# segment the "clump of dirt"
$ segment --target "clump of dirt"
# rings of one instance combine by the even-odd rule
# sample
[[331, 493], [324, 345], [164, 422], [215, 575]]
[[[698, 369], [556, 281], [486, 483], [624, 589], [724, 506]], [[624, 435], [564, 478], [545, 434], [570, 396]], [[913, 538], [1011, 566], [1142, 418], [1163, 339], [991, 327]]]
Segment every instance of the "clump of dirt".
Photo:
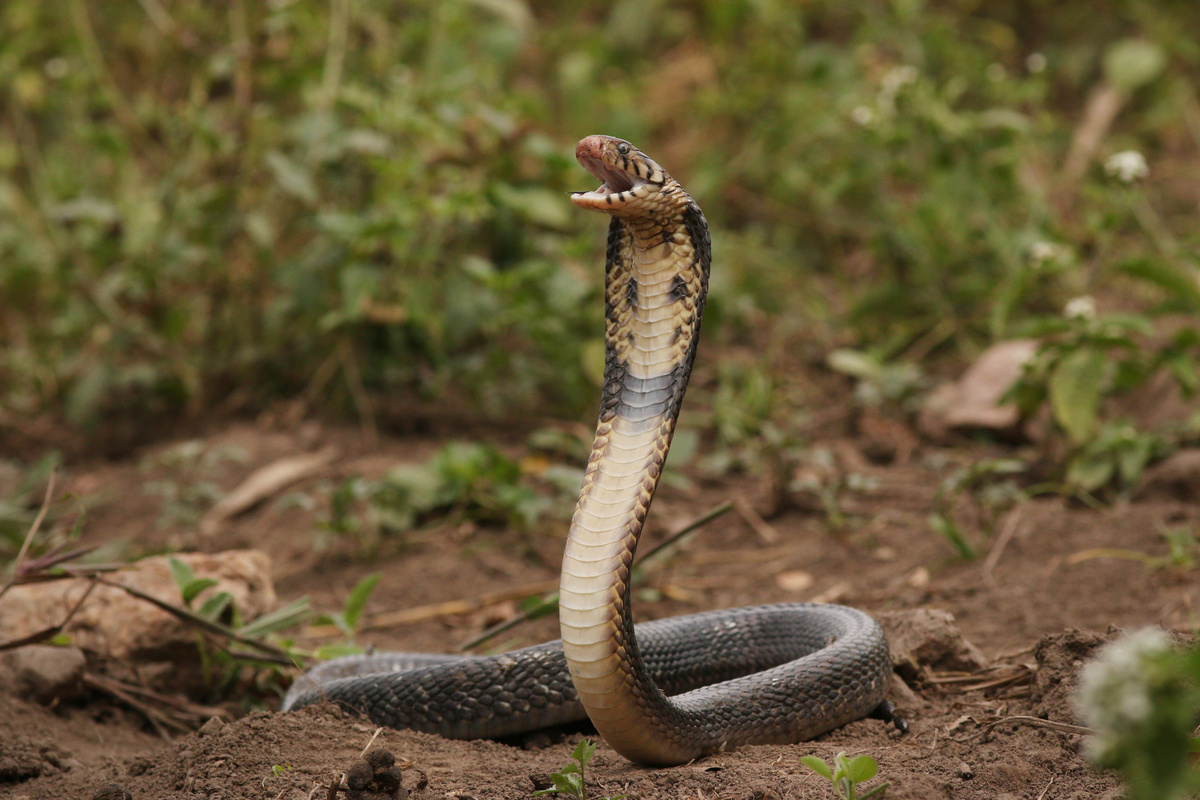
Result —
[[1071, 721], [1074, 715], [1071, 696], [1075, 689], [1079, 671], [1085, 661], [1091, 659], [1099, 648], [1113, 639], [1113, 635], [1075, 629], [1069, 629], [1061, 633], [1044, 636], [1037, 644], [1034, 653], [1038, 665], [1031, 696], [1036, 714], [1041, 718]]

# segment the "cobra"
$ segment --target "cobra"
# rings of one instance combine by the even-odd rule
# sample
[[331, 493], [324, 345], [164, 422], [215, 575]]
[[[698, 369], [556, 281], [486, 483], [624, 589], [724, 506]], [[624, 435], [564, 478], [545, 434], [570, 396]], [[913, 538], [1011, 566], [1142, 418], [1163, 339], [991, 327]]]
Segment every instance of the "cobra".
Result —
[[559, 597], [561, 640], [485, 658], [380, 654], [335, 660], [304, 673], [286, 697], [284, 708], [296, 708], [327, 699], [364, 714], [377, 724], [463, 738], [500, 737], [589, 717], [609, 746], [630, 760], [651, 765], [672, 765], [745, 744], [777, 744], [803, 741], [869, 714], [892, 718], [884, 695], [892, 673], [888, 645], [879, 624], [860, 611], [836, 605], [782, 604], [716, 611], [633, 625], [630, 601], [630, 578], [635, 552], [667, 455], [696, 353], [709, 278], [711, 249], [708, 225], [698, 205], [660, 165], [625, 140], [595, 134], [578, 142], [576, 159], [602, 183], [597, 189], [571, 195], [576, 206], [610, 214], [606, 259], [606, 363], [595, 438], [565, 547]]

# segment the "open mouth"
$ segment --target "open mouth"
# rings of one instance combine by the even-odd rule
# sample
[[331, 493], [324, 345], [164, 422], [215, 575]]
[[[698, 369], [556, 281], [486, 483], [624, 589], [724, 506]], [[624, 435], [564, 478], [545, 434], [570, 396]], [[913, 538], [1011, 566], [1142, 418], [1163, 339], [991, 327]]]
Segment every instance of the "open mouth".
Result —
[[643, 185], [647, 181], [608, 164], [598, 158], [587, 155], [580, 155], [578, 159], [583, 167], [596, 177], [602, 181], [602, 185], [592, 192], [581, 192], [576, 194], [590, 194], [600, 196], [623, 193]]

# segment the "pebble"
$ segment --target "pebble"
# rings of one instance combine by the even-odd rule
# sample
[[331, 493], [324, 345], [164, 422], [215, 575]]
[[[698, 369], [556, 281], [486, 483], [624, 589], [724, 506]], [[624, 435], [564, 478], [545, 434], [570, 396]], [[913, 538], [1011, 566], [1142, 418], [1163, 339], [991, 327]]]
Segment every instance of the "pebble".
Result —
[[11, 673], [11, 686], [14, 694], [45, 704], [78, 696], [82, 690], [86, 659], [82, 651], [73, 647], [60, 647], [45, 645], [28, 645], [4, 654], [3, 663]]
[[197, 731], [198, 736], [212, 736], [218, 734], [224, 726], [224, 722], [221, 718], [213, 716], [209, 718]]

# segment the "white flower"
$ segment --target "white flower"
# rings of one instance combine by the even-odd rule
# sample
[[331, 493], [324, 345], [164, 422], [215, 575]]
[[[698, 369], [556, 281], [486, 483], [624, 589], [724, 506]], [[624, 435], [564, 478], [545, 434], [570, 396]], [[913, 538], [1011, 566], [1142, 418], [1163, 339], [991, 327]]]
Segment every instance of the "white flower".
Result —
[[1096, 310], [1095, 301], [1092, 296], [1086, 295], [1073, 298], [1064, 306], [1064, 315], [1068, 318], [1094, 319], [1096, 315]]
[[1076, 707], [1084, 723], [1096, 729], [1098, 735], [1088, 742], [1087, 747], [1093, 759], [1101, 759], [1132, 728], [1147, 723], [1153, 713], [1150, 680], [1150, 663], [1170, 649], [1170, 641], [1161, 629], [1147, 628], [1128, 634], [1118, 641], [1105, 646], [1096, 658], [1083, 667], [1075, 697]]
[[1040, 268], [1048, 264], [1069, 260], [1070, 252], [1066, 246], [1046, 241], [1037, 241], [1030, 246], [1029, 253], [1030, 260], [1035, 268]]
[[1130, 183], [1136, 180], [1145, 179], [1148, 175], [1148, 167], [1144, 157], [1139, 151], [1127, 150], [1116, 153], [1109, 157], [1105, 163], [1105, 169], [1106, 173], [1125, 183]]
[[1045, 55], [1039, 52], [1035, 52], [1027, 56], [1025, 63], [1026, 67], [1030, 73], [1035, 74], [1043, 72], [1047, 66], [1047, 59]]
[[52, 57], [46, 61], [43, 67], [46, 75], [52, 79], [60, 79], [66, 76], [70, 70], [70, 63], [64, 57]]
[[910, 65], [902, 65], [891, 69], [882, 77], [881, 88], [878, 94], [878, 103], [882, 112], [888, 115], [894, 114], [895, 108], [895, 99], [903, 87], [916, 82], [919, 76], [917, 68]]
[[898, 93], [900, 89], [907, 85], [914, 83], [920, 75], [916, 67], [909, 65], [903, 65], [894, 68], [884, 75], [882, 82], [882, 89], [893, 96]]
[[863, 127], [869, 127], [874, 125], [877, 121], [877, 114], [873, 109], [865, 105], [861, 105], [854, 108], [851, 112], [851, 119], [857, 124]]

